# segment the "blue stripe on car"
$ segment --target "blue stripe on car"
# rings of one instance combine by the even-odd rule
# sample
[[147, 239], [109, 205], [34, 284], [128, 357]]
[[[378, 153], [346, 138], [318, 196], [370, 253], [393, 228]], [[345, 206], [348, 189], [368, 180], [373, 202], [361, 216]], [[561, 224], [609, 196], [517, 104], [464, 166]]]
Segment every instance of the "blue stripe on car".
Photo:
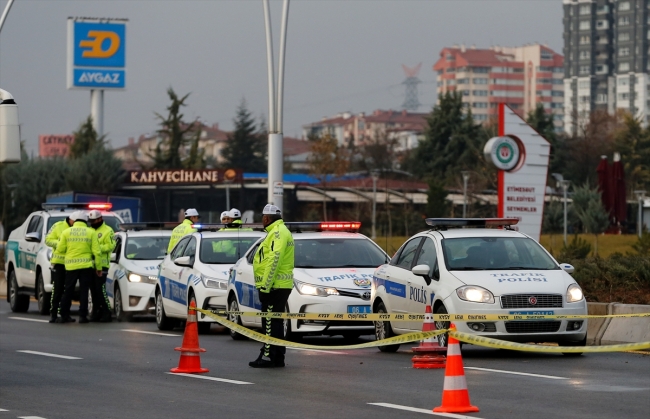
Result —
[[163, 297], [169, 300], [179, 303], [183, 304], [187, 304], [187, 285], [173, 281], [163, 276], [159, 276], [160, 280], [161, 290]]
[[377, 287], [384, 286], [387, 294], [391, 294], [402, 298], [406, 298], [406, 286], [392, 281], [381, 278], [375, 276], [374, 279]]

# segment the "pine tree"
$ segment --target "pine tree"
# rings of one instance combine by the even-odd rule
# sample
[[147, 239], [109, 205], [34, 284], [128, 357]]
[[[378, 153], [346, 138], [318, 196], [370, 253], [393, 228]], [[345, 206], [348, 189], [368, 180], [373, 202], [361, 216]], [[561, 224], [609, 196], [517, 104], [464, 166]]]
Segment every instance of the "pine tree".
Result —
[[224, 160], [223, 166], [229, 168], [234, 168], [241, 169], [245, 172], [255, 172], [260, 173], [267, 172], [266, 147], [266, 141], [263, 134], [257, 130], [255, 121], [250, 112], [246, 107], [246, 103], [243, 99], [237, 110], [236, 116], [234, 120], [235, 129], [233, 133], [228, 136], [228, 140], [226, 145], [222, 151], [222, 156]]
[[89, 153], [94, 149], [99, 147], [104, 148], [106, 135], [99, 136], [93, 126], [92, 116], [90, 116], [79, 126], [78, 130], [73, 133], [74, 141], [70, 147], [70, 152], [69, 157], [72, 159], [77, 159]]
[[182, 107], [187, 106], [184, 101], [188, 98], [189, 93], [180, 98], [178, 96], [170, 86], [167, 92], [172, 103], [167, 107], [168, 113], [166, 118], [156, 112], [156, 116], [160, 121], [161, 128], [157, 131], [163, 140], [158, 143], [152, 158], [154, 162], [153, 167], [159, 169], [174, 169], [183, 167], [181, 152], [182, 148], [186, 145], [186, 134], [195, 129], [194, 123], [188, 124], [183, 121], [184, 115], [180, 112]]
[[103, 147], [97, 147], [84, 156], [69, 163], [67, 171], [65, 175], [65, 183], [68, 190], [84, 192], [106, 193], [115, 191], [120, 185], [124, 179], [125, 173], [122, 167], [122, 161], [114, 156], [112, 151]]
[[430, 180], [428, 183], [429, 189], [427, 193], [427, 197], [426, 216], [436, 218], [446, 217], [450, 216], [450, 202], [446, 199], [448, 194], [442, 181], [438, 180]]

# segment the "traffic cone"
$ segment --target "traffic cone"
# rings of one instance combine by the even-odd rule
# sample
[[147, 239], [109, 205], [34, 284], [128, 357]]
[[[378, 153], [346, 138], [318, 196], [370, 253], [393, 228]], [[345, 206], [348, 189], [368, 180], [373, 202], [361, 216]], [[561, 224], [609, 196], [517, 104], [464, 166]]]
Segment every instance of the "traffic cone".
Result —
[[[445, 372], [445, 376], [442, 399], [442, 405], [433, 409], [433, 412], [456, 413], [478, 412], [479, 408], [470, 404], [469, 395], [463, 365], [460, 347], [458, 340], [449, 335], [448, 339], [447, 360], [447, 366]], [[451, 324], [449, 331], [456, 331], [455, 324]]]
[[[433, 336], [421, 341], [420, 346], [411, 349], [417, 354], [412, 358], [413, 368], [422, 369], [431, 369], [444, 368], [446, 365], [445, 361], [446, 361], [445, 355], [447, 348], [439, 346], [437, 337]], [[435, 323], [433, 319], [431, 306], [426, 304], [425, 315], [422, 331], [424, 332], [435, 331], [436, 329]]]
[[179, 363], [178, 367], [170, 369], [171, 373], [206, 373], [210, 370], [201, 367], [199, 352], [205, 352], [205, 349], [199, 347], [198, 334], [198, 330], [195, 301], [191, 301], [189, 309], [181, 348], [176, 346], [175, 350], [181, 352]]

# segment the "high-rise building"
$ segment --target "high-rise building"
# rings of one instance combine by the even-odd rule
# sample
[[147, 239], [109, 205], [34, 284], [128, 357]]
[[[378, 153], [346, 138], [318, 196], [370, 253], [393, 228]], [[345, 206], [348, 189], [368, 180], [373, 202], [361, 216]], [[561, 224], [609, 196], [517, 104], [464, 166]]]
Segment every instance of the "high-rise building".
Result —
[[650, 63], [648, 56], [650, 41], [649, 23], [650, 19], [650, 2], [646, 0], [563, 0], [564, 13], [565, 99], [565, 129], [567, 133], [575, 133], [578, 127], [587, 121], [591, 112], [598, 110], [606, 111], [612, 114], [618, 109], [625, 109], [641, 120], [644, 124], [648, 123], [650, 104], [650, 81], [648, 74]]
[[547, 112], [553, 114], [556, 130], [562, 129], [564, 99], [563, 74], [563, 57], [547, 47], [539, 44], [534, 44], [517, 47], [492, 47], [488, 49], [478, 49], [474, 47], [456, 46], [442, 50], [438, 61], [434, 64], [433, 69], [437, 74], [437, 93], [443, 94], [449, 91], [461, 92], [465, 106], [471, 109], [475, 121], [484, 122], [496, 116], [498, 112], [498, 103], [505, 103], [521, 116], [525, 117], [530, 111], [534, 110], [538, 103], [543, 105]]

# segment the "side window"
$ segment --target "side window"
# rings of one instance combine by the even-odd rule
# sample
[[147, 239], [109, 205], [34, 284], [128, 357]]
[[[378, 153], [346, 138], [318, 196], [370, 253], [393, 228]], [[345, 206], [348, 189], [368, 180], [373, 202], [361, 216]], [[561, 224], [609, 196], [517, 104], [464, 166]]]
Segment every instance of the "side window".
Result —
[[422, 240], [420, 236], [406, 243], [403, 247], [394, 264], [396, 266], [407, 270], [411, 269], [412, 264], [414, 259], [416, 255], [416, 252]]
[[116, 242], [116, 246], [115, 247], [114, 252], [116, 255], [116, 261], [120, 262], [119, 261], [121, 255], [122, 241], [122, 237], [117, 235], [115, 237]]
[[189, 237], [185, 237], [180, 240], [174, 248], [171, 253], [170, 257], [172, 261], [181, 256], [182, 255], [189, 240]]
[[435, 278], [439, 277], [439, 272], [436, 276], [436, 271], [438, 271], [437, 255], [436, 251], [436, 247], [434, 242], [431, 238], [426, 238], [422, 246], [418, 255], [417, 261], [414, 265], [428, 265], [430, 268], [429, 276]]
[[261, 240], [260, 242], [254, 245], [251, 249], [246, 259], [248, 263], [249, 264], [253, 264], [254, 257], [261, 243]]
[[26, 234], [37, 232], [39, 232], [40, 234], [39, 224], [42, 229], [42, 217], [36, 215], [31, 218], [27, 229]]
[[193, 263], [195, 259], [197, 240], [193, 236], [190, 240], [183, 253], [183, 256], [189, 256], [192, 263]]

